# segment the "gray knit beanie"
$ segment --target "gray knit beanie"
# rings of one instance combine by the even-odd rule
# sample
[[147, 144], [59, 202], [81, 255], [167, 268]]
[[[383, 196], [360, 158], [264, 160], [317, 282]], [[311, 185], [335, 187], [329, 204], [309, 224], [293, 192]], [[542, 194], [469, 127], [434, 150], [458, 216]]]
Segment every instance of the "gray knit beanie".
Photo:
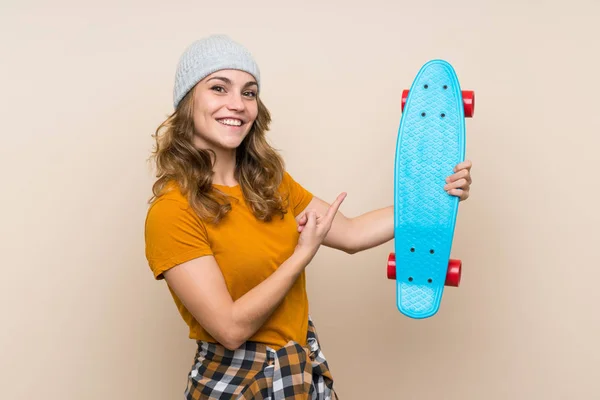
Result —
[[180, 57], [175, 76], [175, 82], [173, 94], [174, 107], [176, 108], [185, 95], [201, 80], [207, 76], [219, 70], [226, 69], [234, 69], [244, 71], [254, 76], [257, 81], [260, 91], [260, 73], [257, 64], [250, 53], [245, 47], [229, 38], [227, 35], [212, 35], [196, 41], [190, 45]]

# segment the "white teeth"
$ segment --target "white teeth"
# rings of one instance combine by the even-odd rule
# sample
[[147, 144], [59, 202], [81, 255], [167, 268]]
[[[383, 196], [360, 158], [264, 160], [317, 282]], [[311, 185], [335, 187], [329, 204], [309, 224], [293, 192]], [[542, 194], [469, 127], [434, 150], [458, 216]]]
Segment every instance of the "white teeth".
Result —
[[242, 122], [240, 120], [234, 119], [222, 119], [218, 121], [224, 125], [237, 126], [241, 126]]

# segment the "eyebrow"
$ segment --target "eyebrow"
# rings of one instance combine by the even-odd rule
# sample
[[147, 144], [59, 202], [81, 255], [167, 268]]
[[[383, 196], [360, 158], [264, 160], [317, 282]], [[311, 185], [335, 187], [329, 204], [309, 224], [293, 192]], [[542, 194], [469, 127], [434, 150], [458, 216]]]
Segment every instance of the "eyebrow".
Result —
[[[215, 79], [218, 80], [220, 80], [228, 84], [232, 84], [231, 80], [225, 77], [217, 76], [216, 76], [207, 80], [207, 82], [208, 82]], [[258, 84], [254, 81], [248, 81], [244, 86], [244, 88], [246, 88], [250, 86], [258, 86]]]

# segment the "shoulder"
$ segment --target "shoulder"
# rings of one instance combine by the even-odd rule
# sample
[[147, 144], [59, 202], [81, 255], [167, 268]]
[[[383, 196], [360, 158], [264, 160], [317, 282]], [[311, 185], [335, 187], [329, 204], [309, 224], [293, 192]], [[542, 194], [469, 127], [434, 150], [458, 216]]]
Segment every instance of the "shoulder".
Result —
[[281, 190], [291, 195], [303, 194], [304, 195], [308, 194], [309, 191], [294, 177], [287, 171], [284, 171], [280, 185], [280, 190]]
[[158, 229], [172, 225], [178, 221], [188, 221], [197, 224], [202, 224], [201, 220], [190, 205], [188, 199], [182, 192], [176, 183], [170, 181], [164, 188], [158, 197], [153, 200], [149, 206], [146, 218], [146, 227], [154, 226]]
[[283, 177], [281, 185], [286, 193], [290, 201], [294, 216], [297, 216], [310, 202], [314, 197], [311, 191], [307, 189], [304, 185], [299, 182], [287, 171], [285, 171]]
[[292, 190], [303, 186], [295, 178], [291, 173], [286, 170], [283, 173], [281, 184], [280, 186], [286, 189], [290, 189]]
[[205, 225], [192, 208], [184, 195], [175, 186], [171, 186], [168, 190], [164, 190], [150, 205], [146, 215], [144, 231], [146, 257], [156, 279], [162, 279], [165, 271], [174, 266], [197, 257], [213, 254]]
[[166, 200], [170, 200], [183, 203], [188, 203], [187, 197], [183, 193], [179, 185], [176, 181], [172, 180], [165, 184], [159, 196], [155, 200], [152, 204], [158, 203], [158, 202]]

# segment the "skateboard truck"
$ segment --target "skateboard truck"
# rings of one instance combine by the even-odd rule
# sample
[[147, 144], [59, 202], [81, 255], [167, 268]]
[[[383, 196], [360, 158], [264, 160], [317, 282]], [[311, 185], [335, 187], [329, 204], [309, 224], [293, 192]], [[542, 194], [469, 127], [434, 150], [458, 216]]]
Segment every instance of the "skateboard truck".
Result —
[[[446, 286], [454, 287], [458, 287], [460, 283], [462, 270], [462, 261], [458, 259], [450, 259], [448, 265], [445, 283]], [[391, 252], [389, 255], [387, 265], [387, 275], [388, 279], [392, 280], [396, 280], [396, 262], [395, 253]]]
[[[470, 90], [462, 90], [463, 105], [464, 109], [464, 114], [466, 118], [472, 118], [474, 114], [475, 108], [475, 95], [474, 91]], [[409, 89], [404, 89], [402, 95], [402, 99], [401, 108], [403, 112], [409, 93]]]

